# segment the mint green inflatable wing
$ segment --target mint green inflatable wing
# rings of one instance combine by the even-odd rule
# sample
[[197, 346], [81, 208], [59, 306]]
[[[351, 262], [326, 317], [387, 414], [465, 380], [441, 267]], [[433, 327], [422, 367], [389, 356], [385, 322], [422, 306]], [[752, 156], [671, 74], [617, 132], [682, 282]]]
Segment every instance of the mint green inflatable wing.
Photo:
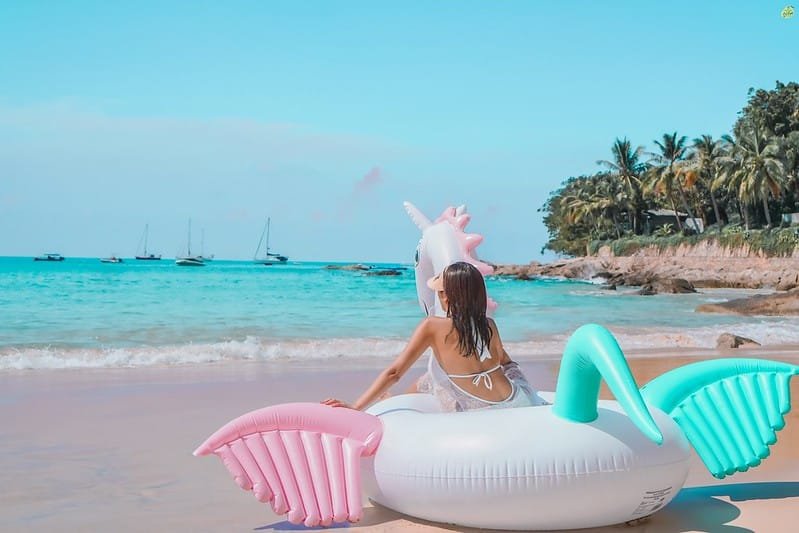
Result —
[[733, 358], [698, 362], [674, 369], [654, 379], [640, 390], [648, 405], [657, 407], [671, 416], [680, 427], [710, 472], [719, 479], [737, 472], [743, 472], [757, 465], [770, 454], [769, 447], [776, 442], [776, 432], [785, 426], [784, 415], [790, 411], [790, 378], [799, 374], [799, 366], [767, 360]]

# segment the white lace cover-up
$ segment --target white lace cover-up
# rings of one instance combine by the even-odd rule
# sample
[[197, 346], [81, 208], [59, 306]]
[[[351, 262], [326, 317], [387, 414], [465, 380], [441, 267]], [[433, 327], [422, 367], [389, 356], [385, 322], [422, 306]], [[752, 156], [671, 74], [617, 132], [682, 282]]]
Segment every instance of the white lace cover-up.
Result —
[[[467, 375], [448, 375], [439, 364], [435, 356], [431, 354], [428, 364], [428, 371], [417, 381], [417, 392], [433, 394], [439, 401], [444, 411], [463, 411], [492, 408], [507, 408], [543, 405], [547, 403], [536, 392], [528, 382], [519, 367], [514, 361], [504, 365], [499, 365], [486, 371]], [[503, 372], [511, 385], [511, 392], [507, 399], [499, 401], [491, 401], [480, 398], [466, 391], [453, 382], [451, 378], [472, 378], [475, 385], [481, 384], [490, 390], [493, 386], [491, 374], [499, 371]]]

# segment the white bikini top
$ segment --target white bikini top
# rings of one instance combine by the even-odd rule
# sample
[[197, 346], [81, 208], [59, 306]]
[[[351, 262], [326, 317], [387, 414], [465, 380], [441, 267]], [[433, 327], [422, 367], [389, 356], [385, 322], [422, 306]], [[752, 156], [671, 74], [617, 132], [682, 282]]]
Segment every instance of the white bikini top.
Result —
[[476, 373], [463, 375], [451, 374], [447, 374], [447, 378], [473, 378], [472, 382], [475, 386], [479, 385], [481, 380], [488, 390], [493, 390], [493, 382], [490, 374], [501, 368], [500, 363], [494, 367], [488, 370]]
[[[421, 379], [419, 383], [419, 392], [430, 392], [438, 398], [445, 410], [456, 411], [465, 411], [490, 407], [533, 405], [539, 405], [547, 403], [536, 395], [516, 363], [510, 362], [505, 365], [498, 364], [487, 370], [470, 374], [447, 374], [440, 364], [435, 354], [431, 353], [429, 357], [427, 374], [429, 381]], [[510, 384], [511, 390], [507, 398], [499, 401], [493, 401], [478, 397], [460, 387], [452, 378], [471, 378], [473, 385], [477, 386], [482, 383], [489, 391], [493, 389], [493, 381], [491, 375], [500, 369]], [[484, 345], [479, 355], [479, 360], [483, 362], [492, 358], [491, 354]]]
[[468, 410], [502, 404], [514, 397], [516, 391], [514, 382], [510, 381], [511, 391], [507, 399], [494, 401], [478, 397], [460, 387], [452, 378], [463, 377], [472, 378], [475, 385], [482, 382], [490, 391], [493, 387], [493, 382], [490, 374], [496, 370], [496, 368], [474, 374], [462, 375], [448, 375], [440, 365], [435, 355], [431, 353], [428, 365], [428, 372], [433, 384], [433, 392], [443, 403], [452, 404], [452, 410]]

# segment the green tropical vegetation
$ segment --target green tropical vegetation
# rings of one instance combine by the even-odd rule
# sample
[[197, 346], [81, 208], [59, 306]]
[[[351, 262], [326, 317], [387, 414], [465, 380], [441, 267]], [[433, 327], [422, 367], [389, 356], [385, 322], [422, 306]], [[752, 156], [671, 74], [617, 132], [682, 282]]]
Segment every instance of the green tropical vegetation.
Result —
[[671, 131], [652, 143], [656, 149], [650, 152], [626, 138], [616, 138], [610, 149], [611, 159], [597, 161], [598, 172], [565, 179], [558, 190], [552, 192], [541, 209], [550, 238], [543, 249], [571, 256], [590, 255], [606, 244], [617, 255], [627, 255], [643, 247], [653, 246], [662, 248], [712, 239], [727, 247], [745, 246], [773, 255], [788, 255], [799, 245], [799, 227], [790, 228], [790, 217], [784, 221], [784, 214], [799, 213], [799, 83], [776, 83], [774, 90], [749, 89], [747, 103], [739, 113], [730, 133], [717, 138], [704, 133], [689, 141], [689, 137]]

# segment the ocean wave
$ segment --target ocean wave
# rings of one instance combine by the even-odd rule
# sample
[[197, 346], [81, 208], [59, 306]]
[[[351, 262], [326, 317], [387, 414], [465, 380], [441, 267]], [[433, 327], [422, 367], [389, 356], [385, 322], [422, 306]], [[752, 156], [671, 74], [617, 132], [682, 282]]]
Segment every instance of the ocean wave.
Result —
[[118, 348], [64, 348], [60, 347], [10, 348], [0, 350], [0, 370], [110, 368], [219, 363], [243, 361], [271, 361], [318, 360], [344, 358], [370, 358], [379, 357], [392, 358], [404, 347], [404, 341], [387, 339], [313, 339], [270, 341], [251, 336], [243, 340], [235, 340], [204, 344], [192, 343], [171, 346]]
[[[346, 338], [275, 340], [249, 336], [244, 339], [202, 344], [194, 343], [157, 347], [99, 348], [29, 347], [0, 349], [0, 370], [112, 368], [232, 363], [246, 361], [276, 362], [369, 359], [390, 360], [403, 350], [406, 339], [368, 338]], [[729, 332], [751, 338], [766, 346], [799, 344], [799, 328], [795, 319], [785, 319], [710, 326], [689, 329], [660, 327], [638, 328], [610, 327], [623, 350], [639, 350], [681, 348], [713, 349], [719, 334]], [[562, 352], [569, 334], [554, 334], [523, 341], [505, 342], [506, 349], [513, 358], [528, 359], [557, 356]]]
[[707, 326], [692, 328], [674, 328], [658, 327], [629, 329], [620, 328], [615, 331], [622, 347], [628, 349], [666, 348], [672, 347], [683, 348], [715, 348], [718, 337], [723, 333], [731, 333], [750, 338], [765, 346], [773, 346], [799, 344], [799, 323], [794, 319], [785, 319], [781, 320], [767, 320], [756, 322], [745, 322]]

